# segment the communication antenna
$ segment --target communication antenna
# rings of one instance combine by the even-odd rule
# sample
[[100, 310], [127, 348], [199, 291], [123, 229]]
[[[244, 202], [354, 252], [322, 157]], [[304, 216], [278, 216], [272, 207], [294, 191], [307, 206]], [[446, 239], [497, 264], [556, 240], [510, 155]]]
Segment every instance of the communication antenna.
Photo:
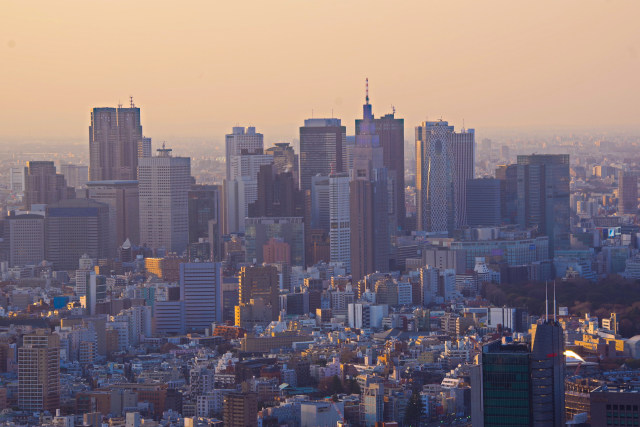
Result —
[[554, 299], [553, 303], [554, 311], [554, 324], [556, 321], [556, 312], [557, 314], [556, 307], [556, 283], [554, 279]]
[[548, 283], [549, 282], [545, 281], [545, 321], [548, 321]]
[[135, 106], [134, 102], [133, 101], [133, 96], [128, 97], [130, 98], [130, 108], [134, 108]]
[[392, 110], [392, 114], [395, 115], [396, 110], [394, 105], [391, 105]]
[[368, 106], [369, 102], [369, 91], [368, 76], [366, 79], [366, 103]]

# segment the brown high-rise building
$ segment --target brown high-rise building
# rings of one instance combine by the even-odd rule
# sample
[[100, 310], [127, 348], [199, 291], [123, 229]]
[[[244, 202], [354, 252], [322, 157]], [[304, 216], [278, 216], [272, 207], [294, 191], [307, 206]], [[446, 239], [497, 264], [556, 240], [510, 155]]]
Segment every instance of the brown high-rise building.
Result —
[[636, 214], [638, 211], [638, 178], [636, 174], [620, 171], [618, 178], [618, 212], [621, 214]]
[[[389, 202], [392, 209], [392, 214], [390, 220], [392, 220], [394, 227], [404, 228], [405, 210], [405, 181], [404, 172], [405, 168], [404, 145], [404, 119], [395, 118], [395, 113], [390, 113], [374, 120], [375, 126], [375, 132], [379, 138], [379, 142], [383, 150], [383, 165], [388, 171], [388, 178], [393, 184], [393, 193]], [[358, 119], [356, 122], [356, 134], [358, 134], [362, 120]]]
[[50, 334], [45, 330], [41, 329], [23, 337], [23, 345], [18, 351], [18, 404], [21, 409], [27, 411], [38, 411], [47, 410], [53, 413], [59, 408], [60, 398], [60, 344], [59, 335]]
[[239, 279], [239, 303], [249, 303], [251, 299], [261, 298], [272, 307], [273, 317], [276, 317], [279, 310], [279, 288], [278, 271], [276, 267], [271, 265], [253, 266], [243, 267], [240, 272]]
[[34, 204], [51, 204], [66, 199], [75, 197], [75, 193], [73, 188], [67, 186], [64, 176], [56, 172], [56, 169], [53, 161], [30, 161], [25, 168], [25, 180], [24, 203], [26, 210], [30, 210]]
[[132, 101], [130, 108], [94, 108], [91, 114], [91, 124], [89, 128], [90, 158], [90, 166], [89, 173], [90, 181], [119, 180], [137, 180], [138, 148], [143, 141], [142, 128], [140, 121], [140, 109], [134, 106]]
[[368, 180], [362, 180], [358, 179], [350, 182], [350, 223], [351, 271], [354, 281], [362, 279], [367, 274], [373, 272], [374, 256], [373, 231], [373, 194], [371, 189], [372, 183]]
[[258, 406], [257, 401], [257, 394], [253, 393], [229, 393], [224, 396], [223, 411], [223, 422], [225, 427], [257, 427], [258, 424], [257, 419]]

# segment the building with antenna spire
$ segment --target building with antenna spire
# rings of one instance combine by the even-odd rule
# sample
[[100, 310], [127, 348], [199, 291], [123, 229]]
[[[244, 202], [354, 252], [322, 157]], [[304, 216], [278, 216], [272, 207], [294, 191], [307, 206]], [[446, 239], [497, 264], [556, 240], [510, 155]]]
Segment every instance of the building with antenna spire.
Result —
[[352, 148], [353, 167], [351, 171], [350, 194], [350, 213], [351, 269], [353, 280], [360, 280], [366, 275], [377, 271], [382, 272], [389, 271], [390, 236], [388, 171], [384, 165], [383, 152], [369, 100], [367, 79], [365, 103], [363, 107], [363, 118], [356, 125], [357, 132], [355, 144]]
[[143, 142], [142, 128], [140, 118], [140, 109], [133, 104], [133, 97], [130, 97], [130, 108], [123, 108], [121, 104], [116, 108], [94, 108], [91, 113], [91, 123], [89, 129], [89, 138], [90, 160], [89, 175], [90, 181], [121, 180], [136, 180], [139, 154], [139, 148]]

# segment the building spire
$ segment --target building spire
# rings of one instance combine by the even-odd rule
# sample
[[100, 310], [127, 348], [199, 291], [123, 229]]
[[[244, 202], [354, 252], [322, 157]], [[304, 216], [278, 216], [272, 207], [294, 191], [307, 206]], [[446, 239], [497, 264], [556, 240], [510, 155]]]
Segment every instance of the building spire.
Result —
[[548, 284], [546, 280], [545, 283], [545, 322], [548, 321]]
[[556, 305], [556, 283], [554, 279], [554, 293], [553, 300], [554, 318], [554, 323], [555, 323], [557, 319], [556, 318], [556, 312], [557, 314]]
[[366, 103], [368, 106], [369, 102], [369, 91], [368, 76], [366, 79]]

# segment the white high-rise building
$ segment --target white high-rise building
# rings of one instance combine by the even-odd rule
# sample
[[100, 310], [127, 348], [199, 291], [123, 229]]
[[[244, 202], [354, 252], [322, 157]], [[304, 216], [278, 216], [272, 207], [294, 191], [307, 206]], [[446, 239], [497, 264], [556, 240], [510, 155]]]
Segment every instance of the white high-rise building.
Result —
[[345, 172], [330, 175], [329, 180], [329, 214], [330, 230], [329, 234], [330, 240], [330, 259], [331, 263], [342, 263], [348, 274], [351, 270], [351, 252], [350, 247], [351, 243], [350, 230], [350, 181], [349, 174]]
[[228, 178], [225, 182], [226, 212], [226, 233], [244, 232], [244, 220], [248, 215], [248, 206], [257, 200], [257, 176], [261, 166], [273, 163], [273, 155], [263, 155], [262, 134], [255, 134], [255, 128], [254, 133], [240, 134], [226, 136], [235, 136], [230, 141], [227, 137], [227, 168]]
[[62, 164], [60, 167], [61, 172], [64, 176], [68, 186], [76, 188], [83, 187], [87, 183], [88, 179], [89, 171], [89, 167], [85, 165], [66, 164]]
[[467, 180], [474, 178], [474, 154], [475, 134], [473, 128], [457, 133], [445, 120], [424, 122], [416, 128], [416, 177], [417, 207], [418, 211], [417, 220], [418, 229], [430, 232], [452, 233], [456, 229], [466, 224], [466, 190]]
[[23, 167], [16, 168], [10, 168], [10, 190], [15, 193], [23, 193], [25, 188], [25, 171]]
[[190, 157], [173, 157], [170, 149], [158, 149], [158, 156], [140, 158], [138, 170], [139, 181], [140, 242], [155, 250], [161, 248], [180, 254], [184, 252], [188, 244], [188, 192], [191, 186]]
[[264, 149], [263, 140], [263, 134], [255, 132], [255, 127], [233, 127], [231, 134], [227, 134], [225, 139], [226, 157], [226, 169], [227, 167], [226, 179], [228, 180], [232, 179], [231, 170], [231, 156], [239, 156], [245, 154], [262, 154]]
[[203, 332], [206, 328], [210, 328], [212, 322], [222, 322], [222, 292], [221, 263], [213, 263], [197, 262], [195, 263], [184, 263], [180, 264], [180, 286], [181, 300], [184, 306], [185, 327], [187, 331], [196, 331]]

